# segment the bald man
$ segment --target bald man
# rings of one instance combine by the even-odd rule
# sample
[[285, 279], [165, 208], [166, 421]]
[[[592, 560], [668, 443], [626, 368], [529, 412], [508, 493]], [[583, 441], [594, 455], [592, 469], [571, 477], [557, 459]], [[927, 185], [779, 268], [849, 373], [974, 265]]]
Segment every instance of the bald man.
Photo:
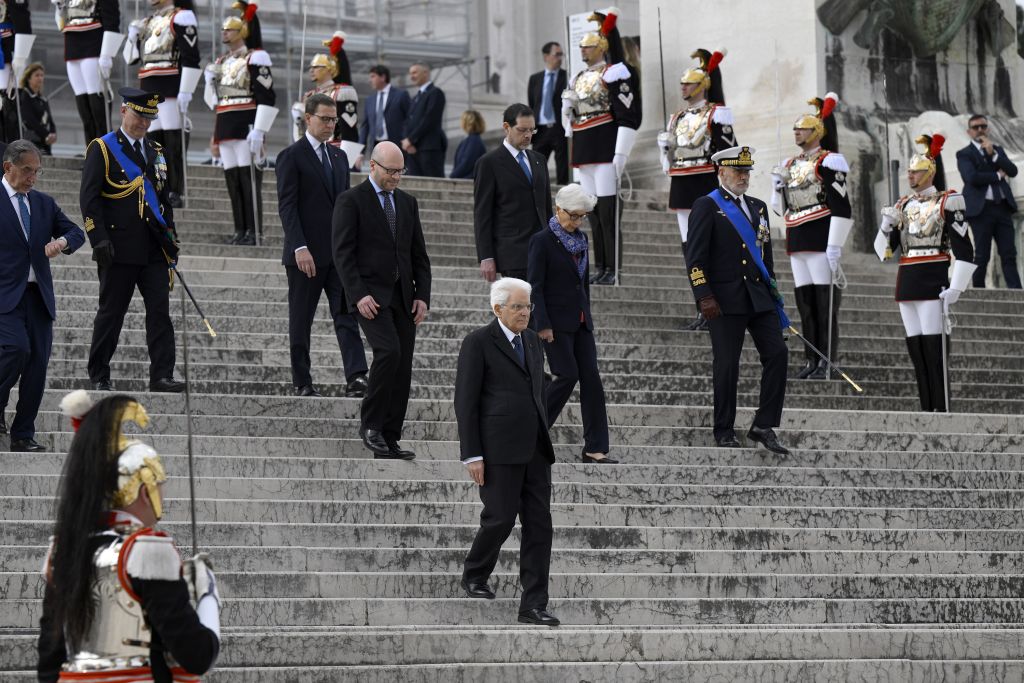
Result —
[[415, 454], [398, 446], [410, 392], [412, 360], [416, 326], [425, 320], [429, 306], [431, 275], [416, 199], [397, 188], [405, 172], [403, 152], [394, 143], [385, 141], [377, 144], [372, 151], [368, 178], [361, 184], [341, 194], [335, 204], [332, 231], [335, 266], [340, 274], [350, 310], [354, 312], [373, 353], [368, 389], [361, 406], [361, 438], [377, 459], [413, 459]]

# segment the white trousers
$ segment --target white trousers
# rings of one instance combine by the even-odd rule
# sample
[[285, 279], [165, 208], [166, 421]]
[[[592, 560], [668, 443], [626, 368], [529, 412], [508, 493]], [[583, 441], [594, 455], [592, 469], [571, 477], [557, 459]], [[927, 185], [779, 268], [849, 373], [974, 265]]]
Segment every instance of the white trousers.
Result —
[[905, 302], [899, 302], [899, 308], [904, 325], [907, 337], [922, 335], [934, 335], [943, 333], [942, 302], [938, 299], [925, 301]]
[[246, 167], [250, 165], [251, 155], [248, 141], [244, 139], [239, 140], [224, 140], [219, 143], [220, 157], [224, 168], [229, 169], [239, 167]]
[[615, 196], [617, 189], [616, 175], [614, 164], [609, 162], [601, 164], [590, 164], [581, 166], [576, 169], [579, 173], [581, 187], [587, 192], [598, 197]]
[[0, 90], [6, 90], [9, 80], [11, 72], [11, 69], [9, 65], [5, 65], [4, 68], [0, 69]]
[[691, 209], [678, 209], [676, 212], [678, 225], [682, 243], [687, 242], [688, 228], [688, 220]]
[[170, 98], [158, 104], [158, 115], [156, 120], [154, 120], [150, 127], [150, 131], [171, 130], [179, 130], [182, 128], [181, 117], [177, 104], [177, 98]]
[[92, 94], [97, 94], [101, 92], [102, 80], [100, 76], [97, 57], [83, 59], [66, 62], [67, 72], [70, 84], [75, 95]]
[[808, 285], [828, 285], [832, 283], [832, 272], [824, 252], [803, 252], [790, 255], [795, 287], [800, 287]]

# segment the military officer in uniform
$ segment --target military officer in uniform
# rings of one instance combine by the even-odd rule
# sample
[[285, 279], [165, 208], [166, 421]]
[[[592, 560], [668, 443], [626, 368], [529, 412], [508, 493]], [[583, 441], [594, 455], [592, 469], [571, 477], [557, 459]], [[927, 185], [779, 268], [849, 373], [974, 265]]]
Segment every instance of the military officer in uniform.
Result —
[[265, 159], [264, 139], [277, 114], [270, 57], [263, 48], [256, 3], [239, 2], [232, 5], [242, 12], [241, 16], [230, 16], [222, 23], [222, 40], [229, 52], [207, 67], [204, 100], [216, 112], [214, 137], [219, 147], [232, 209], [235, 233], [230, 239], [230, 244], [255, 245], [257, 232], [262, 235], [262, 172], [259, 167]]
[[152, 0], [152, 14], [131, 23], [123, 52], [126, 64], [139, 64], [140, 89], [161, 94], [165, 100], [159, 104], [158, 117], [149, 130], [148, 137], [161, 144], [168, 166], [169, 202], [174, 209], [182, 206], [181, 196], [185, 188], [185, 164], [186, 152], [182, 133], [192, 97], [201, 76], [197, 21], [191, 0]]
[[[947, 412], [946, 396], [948, 372], [948, 334], [946, 341], [947, 357], [943, 356], [943, 336], [946, 332], [944, 310], [956, 302], [969, 285], [976, 268], [963, 195], [946, 189], [941, 156], [944, 136], [935, 134], [919, 136], [916, 142], [926, 150], [910, 158], [907, 175], [911, 193], [900, 198], [895, 206], [883, 208], [881, 222], [874, 244], [876, 254], [883, 261], [892, 257], [898, 247], [900, 254], [895, 296], [905, 328], [907, 346], [915, 371], [922, 411]], [[948, 269], [952, 259], [953, 265], [951, 277]]]
[[591, 216], [595, 255], [592, 284], [615, 284], [618, 279], [616, 239], [618, 219], [617, 196], [619, 181], [635, 141], [642, 114], [638, 75], [634, 67], [626, 62], [622, 41], [617, 28], [617, 10], [604, 12], [595, 12], [588, 18], [599, 23], [599, 30], [585, 34], [580, 43], [581, 53], [587, 67], [574, 76], [569, 88], [562, 94], [562, 113], [565, 130], [571, 130], [572, 165], [580, 171], [580, 183], [584, 190], [598, 198], [596, 210]]
[[[336, 31], [330, 39], [324, 41], [324, 45], [329, 48], [329, 54], [315, 54], [309, 65], [309, 77], [315, 86], [303, 94], [302, 101], [292, 105], [293, 125], [292, 142], [300, 141], [306, 133], [305, 114], [305, 103], [314, 94], [325, 94], [336, 102], [338, 120], [335, 125], [334, 133], [328, 143], [336, 147], [340, 147], [348, 154], [347, 147], [356, 154], [349, 159], [349, 166], [352, 166], [358, 153], [353, 145], [358, 145], [359, 136], [357, 111], [358, 97], [356, 90], [351, 84], [351, 71], [346, 53], [343, 47], [347, 35], [342, 31]], [[352, 145], [342, 145], [347, 142]]]
[[64, 36], [64, 56], [69, 82], [74, 93], [77, 109], [83, 125], [86, 147], [94, 139], [107, 132], [109, 123], [109, 106], [104, 94], [109, 85], [113, 59], [125, 38], [120, 32], [120, 9], [118, 0], [57, 0], [57, 24]]
[[[810, 99], [807, 103], [815, 106], [816, 113], [801, 116], [794, 124], [794, 139], [802, 152], [772, 171], [773, 187], [772, 206], [776, 213], [783, 216], [786, 224], [786, 248], [791, 260], [795, 289], [794, 294], [804, 336], [818, 349], [830, 354], [830, 360], [835, 360], [839, 344], [838, 321], [840, 289], [835, 285], [839, 272], [842, 249], [853, 225], [851, 205], [847, 190], [848, 162], [838, 151], [837, 134], [833, 111], [838, 102], [837, 94], [830, 92], [823, 98]], [[827, 363], [805, 344], [805, 365], [795, 377], [799, 379], [826, 379]]]
[[35, 37], [32, 33], [31, 18], [28, 0], [0, 0], [0, 49], [2, 49], [2, 66], [0, 66], [0, 142], [12, 142], [23, 137], [21, 130], [15, 97], [18, 87], [18, 83], [26, 67]]
[[775, 280], [767, 207], [762, 200], [746, 196], [754, 150], [744, 146], [717, 152], [711, 159], [716, 164], [720, 188], [694, 202], [688, 227], [687, 255], [690, 283], [701, 310], [709, 324], [713, 352], [714, 438], [720, 447], [740, 447], [734, 429], [740, 356], [745, 334], [748, 330], [759, 353], [762, 369], [759, 405], [746, 437], [781, 456], [788, 456], [788, 451], [779, 441], [773, 429], [780, 425], [785, 394], [788, 351], [781, 330], [789, 326]]
[[[699, 59], [699, 66], [688, 69], [680, 78], [681, 94], [686, 106], [672, 115], [668, 122], [666, 130], [658, 135], [658, 145], [663, 169], [670, 178], [669, 208], [676, 213], [681, 238], [684, 268], [686, 268], [686, 249], [689, 216], [694, 201], [714, 190], [718, 184], [711, 156], [719, 151], [736, 146], [732, 112], [724, 103], [721, 71], [718, 67], [726, 53], [725, 49], [713, 52], [698, 48], [690, 57]], [[698, 311], [697, 318], [687, 325], [685, 329], [707, 331], [707, 322]]]
[[89, 379], [95, 390], [111, 391], [110, 361], [116, 349], [124, 318], [136, 286], [142, 296], [146, 310], [146, 340], [150, 357], [150, 391], [182, 392], [185, 384], [174, 379], [175, 351], [174, 331], [169, 314], [169, 265], [177, 260], [178, 248], [172, 210], [167, 200], [167, 169], [160, 146], [146, 138], [146, 131], [157, 115], [162, 96], [132, 88], [121, 88], [121, 128], [94, 140], [87, 149], [81, 180], [80, 203], [86, 231], [99, 270], [99, 308], [96, 314], [88, 362]]
[[220, 649], [220, 600], [214, 575], [205, 556], [199, 555], [183, 562], [172, 538], [155, 528], [163, 514], [166, 474], [160, 457], [151, 446], [123, 435], [123, 422], [131, 421], [144, 428], [150, 421], [145, 409], [128, 395], [114, 395], [94, 403], [83, 389], [66, 395], [60, 404], [76, 431], [64, 464], [53, 540], [43, 568], [44, 593], [37, 650], [38, 681], [150, 681], [154, 683], [195, 682], [213, 666]]

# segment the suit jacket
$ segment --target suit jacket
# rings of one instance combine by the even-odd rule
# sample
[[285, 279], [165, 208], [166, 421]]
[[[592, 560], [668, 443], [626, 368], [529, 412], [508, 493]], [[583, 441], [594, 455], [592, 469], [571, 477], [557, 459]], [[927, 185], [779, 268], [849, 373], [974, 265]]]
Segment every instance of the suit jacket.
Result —
[[[533, 111], [539, 125], [540, 122], [540, 113], [542, 108], [543, 88], [546, 71], [542, 70], [531, 75], [528, 82], [528, 105]], [[565, 69], [558, 69], [551, 95], [551, 105], [554, 116], [554, 124], [559, 130], [563, 130], [561, 119], [561, 95], [567, 87], [567, 73]]]
[[443, 130], [443, 119], [446, 100], [444, 92], [431, 83], [425, 91], [419, 92], [413, 97], [412, 102], [405, 124], [404, 137], [409, 139], [418, 150], [432, 151], [447, 149], [447, 140]]
[[351, 312], [355, 311], [357, 301], [371, 294], [380, 306], [386, 307], [390, 304], [395, 285], [394, 272], [398, 271], [405, 310], [411, 311], [414, 298], [430, 304], [431, 272], [415, 197], [397, 189], [393, 194], [397, 225], [397, 240], [393, 238], [382, 207], [371, 182], [367, 180], [339, 196], [334, 208], [332, 238], [335, 265], [339, 272]]
[[[730, 221], [711, 198], [706, 196], [696, 199], [690, 215], [686, 257], [691, 285], [697, 300], [714, 295], [723, 314], [743, 314], [775, 310], [775, 304], [768, 285], [748, 252], [746, 245]], [[743, 195], [756, 229], [758, 224], [768, 226], [767, 206], [762, 200]], [[761, 244], [762, 259], [771, 278], [775, 279], [771, 242], [767, 240]]]
[[[392, 86], [384, 106], [384, 121], [389, 139], [396, 142], [402, 140], [405, 136], [405, 123], [408, 116], [412, 101], [410, 95], [404, 90]], [[364, 100], [364, 116], [359, 128], [359, 141], [365, 145], [366, 154], [370, 152], [377, 141], [376, 135], [379, 114], [376, 109], [378, 93], [376, 91]]]
[[307, 138], [303, 137], [282, 151], [277, 157], [276, 172], [278, 195], [278, 209], [285, 235], [282, 262], [285, 266], [296, 266], [295, 250], [302, 246], [307, 247], [317, 267], [327, 266], [333, 259], [331, 228], [327, 218], [333, 214], [336, 197], [351, 186], [347, 157], [340, 148], [326, 145], [333, 172], [333, 185], [329, 181], [321, 160]]
[[515, 352], [495, 318], [491, 323], [470, 333], [463, 341], [458, 360], [454, 399], [462, 460], [482, 456], [487, 464], [526, 464], [533, 458], [538, 448], [550, 463], [555, 462], [554, 453], [546, 426], [547, 422], [543, 390], [543, 354], [537, 334], [528, 328], [521, 333], [525, 353], [526, 367], [521, 366]]
[[[123, 186], [129, 182], [127, 176], [112, 153], [105, 154], [98, 139], [89, 143], [83, 168], [80, 190], [80, 202], [86, 233], [93, 247], [108, 239], [114, 247], [113, 262], [122, 264], [143, 265], [164, 260], [162, 249], [170, 258], [176, 258], [178, 252], [174, 227], [173, 210], [167, 200], [166, 179], [157, 176], [156, 160], [161, 148], [148, 138], [143, 142], [146, 158], [145, 174], [157, 191], [157, 208], [164, 218], [167, 228], [161, 226], [148, 204], [144, 204], [142, 217], [139, 213], [139, 194], [133, 191], [116, 200], [102, 195], [124, 193]], [[126, 155], [135, 161], [135, 154], [123, 133], [118, 129], [116, 138]]]
[[455, 179], [469, 179], [474, 177], [476, 164], [487, 151], [480, 134], [470, 134], [461, 141], [456, 149], [453, 162], [453, 167], [449, 177]]
[[55, 319], [56, 313], [52, 276], [48, 257], [44, 254], [44, 247], [51, 240], [63, 236], [69, 241], [64, 253], [69, 254], [75, 251], [85, 242], [84, 232], [64, 214], [51, 196], [32, 189], [27, 193], [30, 213], [30, 240], [26, 240], [18, 216], [20, 209], [16, 201], [8, 198], [5, 187], [0, 197], [0, 242], [4, 245], [0, 252], [0, 314], [9, 313], [18, 305], [25, 291], [30, 264], [35, 274], [36, 280], [51, 319]]
[[997, 154], [996, 162], [985, 155], [972, 143], [957, 151], [956, 157], [958, 169], [964, 184], [963, 193], [965, 200], [967, 217], [978, 216], [984, 208], [986, 192], [990, 186], [997, 186], [1013, 212], [1017, 211], [1017, 205], [1009, 184], [1005, 178], [1000, 179], [997, 172], [1002, 169], [1008, 177], [1015, 177], [1018, 172], [1016, 165], [1008, 158], [1003, 148], [997, 145], [993, 146]]
[[526, 151], [533, 177], [532, 185], [518, 163], [503, 143], [479, 159], [477, 164], [474, 183], [474, 226], [478, 259], [494, 258], [499, 272], [509, 269], [526, 269], [529, 240], [534, 233], [545, 228], [553, 212], [546, 158], [530, 149]]
[[532, 287], [531, 299], [535, 306], [533, 314], [534, 327], [538, 330], [551, 329], [557, 332], [574, 332], [581, 325], [580, 314], [584, 316], [583, 322], [588, 330], [593, 330], [590, 301], [589, 264], [581, 281], [575, 260], [549, 228], [532, 235], [529, 244], [529, 256], [528, 279]]

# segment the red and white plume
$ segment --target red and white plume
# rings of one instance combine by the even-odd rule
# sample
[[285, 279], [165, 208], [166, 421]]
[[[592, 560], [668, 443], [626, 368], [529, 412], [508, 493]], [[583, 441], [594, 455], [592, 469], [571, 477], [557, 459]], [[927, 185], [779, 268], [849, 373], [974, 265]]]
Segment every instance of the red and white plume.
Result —
[[611, 31], [615, 29], [620, 12], [619, 8], [612, 6], [603, 11], [605, 17], [600, 28], [601, 35], [605, 36], [609, 35]]
[[328, 44], [329, 50], [332, 56], [337, 56], [347, 38], [347, 34], [339, 29], [332, 36]]
[[248, 2], [245, 11], [243, 15], [243, 19], [246, 23], [251, 22], [256, 13], [258, 9], [258, 5], [254, 2]]
[[941, 153], [946, 139], [943, 133], [937, 132], [932, 134], [929, 146], [928, 153], [931, 158], [936, 159]]
[[707, 74], [713, 72], [728, 53], [726, 48], [722, 48], [714, 51], [708, 61], [707, 68]]
[[92, 408], [94, 404], [88, 393], [84, 390], [79, 389], [71, 392], [62, 399], [59, 405], [62, 412], [71, 419], [72, 426], [76, 433], [85, 416]]
[[822, 119], [826, 118], [832, 114], [839, 101], [838, 95], [834, 92], [828, 92], [824, 98], [821, 110], [821, 117]]

